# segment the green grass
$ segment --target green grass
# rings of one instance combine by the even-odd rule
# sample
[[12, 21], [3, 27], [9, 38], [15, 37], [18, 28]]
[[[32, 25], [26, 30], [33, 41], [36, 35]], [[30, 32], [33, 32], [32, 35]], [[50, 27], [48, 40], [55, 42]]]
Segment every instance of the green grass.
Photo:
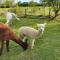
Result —
[[[34, 49], [28, 49], [25, 51], [23, 51], [21, 47], [15, 43], [11, 41], [10, 44], [10, 52], [8, 52], [7, 54], [6, 49], [5, 47], [2, 55], [1, 57], [0, 55], [0, 60], [60, 60], [60, 22], [56, 22], [52, 21], [53, 22], [49, 22], [46, 27], [43, 37], [43, 38], [40, 37], [36, 39], [35, 44], [35, 45]], [[46, 19], [42, 19], [36, 18], [37, 19], [24, 18], [20, 18], [20, 21], [14, 20], [13, 23], [12, 29], [13, 27], [14, 33], [15, 31], [17, 35], [19, 33], [17, 31], [19, 27], [24, 26], [31, 26], [35, 28], [37, 28], [36, 24], [38, 23], [42, 23], [46, 22]], [[0, 20], [1, 22], [5, 22], [5, 20]]]

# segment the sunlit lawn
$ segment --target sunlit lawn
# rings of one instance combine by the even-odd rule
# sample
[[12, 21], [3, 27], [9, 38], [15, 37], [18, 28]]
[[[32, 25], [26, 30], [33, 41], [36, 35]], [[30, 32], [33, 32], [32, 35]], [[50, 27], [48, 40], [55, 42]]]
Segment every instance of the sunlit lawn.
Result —
[[[46, 26], [45, 32], [44, 33], [43, 38], [40, 37], [36, 39], [35, 44], [35, 45], [34, 49], [28, 49], [25, 51], [23, 51], [23, 50], [20, 46], [15, 43], [11, 41], [10, 42], [10, 52], [7, 52], [5, 47], [2, 55], [1, 57], [0, 55], [0, 60], [60, 60], [60, 22], [56, 23], [58, 22], [48, 22]], [[20, 21], [14, 20], [13, 23], [12, 28], [14, 32], [16, 32], [17, 35], [18, 33], [18, 28], [22, 26], [31, 26], [35, 28], [36, 29], [37, 28], [36, 24], [38, 23], [42, 23], [46, 22], [47, 19], [41, 19], [37, 18], [33, 19], [29, 18], [20, 18]], [[7, 22], [3, 19], [1, 20], [0, 18], [1, 23], [2, 22]]]

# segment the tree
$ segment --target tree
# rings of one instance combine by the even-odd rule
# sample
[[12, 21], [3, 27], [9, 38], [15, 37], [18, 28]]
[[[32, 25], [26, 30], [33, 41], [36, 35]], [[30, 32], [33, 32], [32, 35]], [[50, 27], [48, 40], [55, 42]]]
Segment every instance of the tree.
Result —
[[[57, 13], [60, 11], [60, 0], [42, 0], [46, 2], [49, 7], [51, 6], [53, 9], [53, 11], [54, 13], [56, 15], [51, 18], [53, 19], [59, 15], [60, 15], [60, 14]], [[49, 9], [50, 11], [50, 8]], [[50, 13], [50, 12], [49, 11], [49, 13]]]
[[57, 13], [60, 11], [60, 1], [58, 0], [54, 0], [52, 3], [53, 10], [55, 14], [55, 16], [51, 19], [53, 19], [59, 15], [60, 15], [60, 14]]
[[28, 5], [33, 7], [37, 5], [37, 3], [33, 1], [31, 1], [28, 3], [30, 4]]
[[45, 12], [46, 2], [44, 1], [42, 1], [42, 5], [44, 9], [44, 15], [45, 17]]
[[14, 2], [12, 1], [14, 0], [5, 0], [5, 1], [1, 3], [2, 8], [3, 7], [8, 7], [6, 8], [12, 7]]
[[20, 0], [17, 4], [19, 5], [17, 6], [22, 6], [20, 5], [22, 4]]
[[[43, 3], [44, 9], [47, 5], [49, 8], [49, 18], [50, 16], [51, 7], [50, 9], [51, 5], [51, 4], [50, 0], [42, 0], [42, 5]], [[44, 10], [45, 12], [45, 9]]]

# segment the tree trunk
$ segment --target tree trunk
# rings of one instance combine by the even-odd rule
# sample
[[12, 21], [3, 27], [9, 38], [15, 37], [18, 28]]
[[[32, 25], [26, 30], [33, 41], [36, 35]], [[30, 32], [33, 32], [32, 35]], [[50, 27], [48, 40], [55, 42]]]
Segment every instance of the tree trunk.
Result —
[[51, 15], [50, 16], [51, 9], [49, 5], [49, 19]]
[[27, 14], [27, 9], [25, 7], [25, 18]]

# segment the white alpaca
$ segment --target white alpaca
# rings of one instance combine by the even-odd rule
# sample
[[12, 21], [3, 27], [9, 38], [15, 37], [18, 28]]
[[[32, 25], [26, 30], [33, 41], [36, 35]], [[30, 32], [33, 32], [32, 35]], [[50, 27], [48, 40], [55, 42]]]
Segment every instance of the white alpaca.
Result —
[[38, 30], [34, 29], [35, 28], [25, 26], [20, 28], [19, 29], [19, 36], [22, 40], [25, 36], [29, 38], [28, 42], [29, 40], [29, 46], [33, 49], [36, 36], [37, 38], [40, 34], [44, 35], [43, 34], [45, 27], [46, 23], [43, 24], [37, 24], [38, 28]]
[[37, 24], [38, 28], [38, 31], [40, 28], [41, 34], [42, 36], [45, 28], [45, 25], [48, 23], [43, 23], [45, 24]]
[[12, 20], [14, 16], [18, 21], [19, 19], [16, 14], [8, 11], [5, 12], [2, 12], [2, 14], [4, 14], [6, 18], [6, 23], [7, 25], [12, 24]]

